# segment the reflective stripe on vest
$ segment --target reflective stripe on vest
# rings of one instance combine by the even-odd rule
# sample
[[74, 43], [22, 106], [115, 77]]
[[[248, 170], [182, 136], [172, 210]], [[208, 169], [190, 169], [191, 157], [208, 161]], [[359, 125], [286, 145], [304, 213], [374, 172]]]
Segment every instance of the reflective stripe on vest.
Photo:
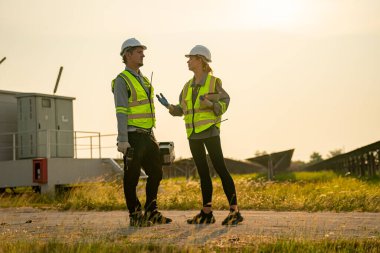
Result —
[[193, 90], [191, 85], [193, 80], [189, 80], [184, 87], [182, 93], [182, 97], [181, 106], [184, 113], [184, 117], [187, 135], [189, 137], [193, 131], [196, 133], [202, 132], [210, 127], [215, 124], [219, 128], [220, 126], [221, 116], [216, 116], [211, 108], [200, 108], [200, 101], [199, 97], [206, 94], [210, 93], [214, 93], [216, 90], [216, 77], [209, 74], [207, 77], [204, 85], [200, 87], [197, 97], [193, 105], [192, 96]]
[[[116, 113], [122, 113], [128, 115], [128, 125], [132, 125], [137, 127], [146, 128], [151, 128], [155, 126], [155, 118], [154, 95], [154, 90], [146, 77], [143, 77], [145, 85], [150, 89], [150, 99], [149, 99], [145, 90], [136, 78], [132, 74], [125, 70], [118, 75], [125, 81], [128, 87], [131, 94], [128, 100], [128, 107], [116, 107]], [[112, 84], [114, 86], [114, 80]]]

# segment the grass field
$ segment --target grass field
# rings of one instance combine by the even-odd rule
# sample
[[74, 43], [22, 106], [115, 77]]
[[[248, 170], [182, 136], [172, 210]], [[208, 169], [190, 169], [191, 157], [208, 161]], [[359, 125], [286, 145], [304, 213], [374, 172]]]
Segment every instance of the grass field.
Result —
[[[275, 181], [266, 181], [264, 176], [259, 174], [239, 175], [232, 175], [235, 181], [240, 209], [288, 211], [323, 211], [346, 212], [355, 211], [380, 212], [380, 180], [374, 179], [370, 180], [339, 176], [330, 171], [323, 172], [300, 172], [277, 175]], [[127, 238], [122, 238], [116, 241], [103, 240], [92, 242], [75, 242], [71, 244], [63, 243], [58, 240], [52, 241], [22, 241], [12, 242], [0, 241], [0, 253], [7, 252], [148, 252], [364, 252], [380, 252], [380, 236], [372, 239], [330, 240], [328, 238], [320, 240], [299, 239], [301, 240], [272, 238], [256, 240], [249, 243], [228, 245], [186, 246], [181, 247], [174, 245], [138, 244], [129, 242]], [[62, 210], [125, 210], [125, 204], [121, 179], [113, 182], [82, 185], [75, 187], [55, 196], [38, 194], [27, 188], [16, 189], [14, 193], [8, 190], [0, 196], [0, 207], [20, 207], [25, 206], [41, 208], [50, 208]], [[172, 178], [163, 180], [160, 187], [158, 203], [162, 210], [185, 210], [201, 208], [201, 199], [199, 179]], [[214, 178], [213, 183], [214, 188], [213, 201], [213, 208], [223, 210], [228, 208], [226, 199], [219, 178]], [[144, 203], [145, 187], [145, 181], [140, 181], [138, 188], [138, 193]]]
[[99, 252], [115, 253], [126, 252], [124, 253], [139, 252], [158, 252], [162, 253], [181, 252], [191, 253], [206, 252], [240, 252], [253, 253], [258, 252], [262, 253], [271, 252], [284, 252], [288, 253], [297, 252], [301, 253], [330, 252], [344, 252], [367, 253], [377, 253], [380, 249], [380, 240], [376, 239], [354, 240], [322, 240], [318, 241], [302, 240], [283, 240], [278, 240], [258, 242], [256, 241], [242, 247], [237, 244], [233, 246], [223, 247], [215, 245], [209, 245], [201, 247], [191, 246], [158, 245], [152, 244], [132, 244], [128, 241], [108, 242], [103, 241], [88, 243], [84, 242], [71, 244], [61, 243], [57, 241], [41, 242], [20, 242], [14, 243], [0, 242], [0, 253], [11, 253], [26, 252], [30, 253], [39, 252], [91, 253]]
[[[266, 181], [263, 176], [258, 174], [240, 175], [234, 175], [240, 209], [288, 211], [357, 211], [380, 212], [380, 180], [369, 180], [338, 176], [329, 170], [324, 172], [300, 172], [277, 175], [276, 181]], [[118, 180], [113, 182], [90, 184], [74, 187], [63, 193], [55, 196], [38, 194], [29, 189], [19, 189], [14, 193], [6, 192], [0, 196], [0, 207], [30, 206], [44, 208], [54, 208], [64, 210], [121, 210], [125, 209], [122, 181]], [[167, 210], [185, 210], [201, 208], [201, 199], [200, 184], [198, 179], [173, 178], [163, 180], [160, 186], [158, 198], [159, 208]], [[214, 178], [213, 183], [214, 192], [213, 197], [213, 208], [217, 210], [228, 209], [228, 203], [223, 191], [220, 179]], [[144, 202], [145, 190], [145, 182], [141, 180], [138, 187], [138, 194]]]

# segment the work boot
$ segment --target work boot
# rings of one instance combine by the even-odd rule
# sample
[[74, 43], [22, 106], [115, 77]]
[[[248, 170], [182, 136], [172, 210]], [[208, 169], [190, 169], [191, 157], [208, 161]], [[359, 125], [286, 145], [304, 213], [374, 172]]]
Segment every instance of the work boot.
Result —
[[202, 209], [199, 214], [198, 214], [192, 218], [187, 220], [187, 223], [190, 224], [210, 224], [215, 223], [215, 218], [212, 212], [212, 211], [209, 213], [205, 213]]
[[137, 211], [135, 212], [130, 214], [129, 216], [130, 222], [130, 226], [136, 227], [140, 227], [142, 222], [143, 216], [142, 212], [141, 211]]
[[145, 222], [153, 224], [168, 224], [172, 222], [172, 219], [164, 216], [163, 217], [162, 213], [156, 210], [152, 211], [149, 211], [145, 212], [143, 220], [143, 224]]
[[243, 217], [241, 215], [239, 211], [236, 211], [232, 209], [230, 209], [230, 211], [227, 217], [223, 220], [222, 225], [237, 225], [237, 224], [242, 222], [243, 221]]

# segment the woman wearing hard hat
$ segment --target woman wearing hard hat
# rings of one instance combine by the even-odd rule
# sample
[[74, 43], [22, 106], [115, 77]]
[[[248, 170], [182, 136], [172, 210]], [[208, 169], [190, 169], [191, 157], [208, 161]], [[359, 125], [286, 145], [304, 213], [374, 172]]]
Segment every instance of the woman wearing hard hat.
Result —
[[186, 55], [189, 70], [193, 72], [194, 76], [186, 83], [181, 92], [178, 105], [169, 104], [165, 97], [161, 94], [156, 96], [162, 105], [168, 108], [171, 115], [176, 116], [184, 116], [187, 135], [189, 142], [190, 149], [200, 177], [203, 203], [203, 207], [199, 214], [186, 221], [190, 224], [205, 224], [214, 223], [215, 219], [212, 212], [212, 194], [213, 188], [206, 156], [206, 148], [214, 168], [220, 177], [222, 182], [223, 188], [230, 206], [230, 211], [227, 217], [223, 220], [222, 225], [235, 225], [243, 221], [243, 218], [238, 210], [235, 186], [234, 182], [225, 164], [220, 139], [220, 127], [222, 114], [226, 112], [230, 100], [229, 96], [222, 87], [222, 83], [220, 79], [212, 75], [212, 70], [209, 65], [211, 61], [211, 53], [205, 46], [197, 45]]

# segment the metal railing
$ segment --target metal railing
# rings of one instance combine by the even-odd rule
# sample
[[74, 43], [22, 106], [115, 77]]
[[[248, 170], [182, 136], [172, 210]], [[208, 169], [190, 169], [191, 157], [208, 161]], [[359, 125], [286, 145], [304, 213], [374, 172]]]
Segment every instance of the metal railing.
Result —
[[14, 132], [0, 133], [0, 160], [15, 160], [19, 158], [25, 158], [29, 155], [31, 156], [51, 158], [52, 157], [60, 157], [58, 150], [62, 150], [67, 153], [63, 157], [86, 158], [100, 158], [105, 157], [121, 158], [120, 154], [116, 149], [116, 138], [117, 134], [106, 134], [102, 135], [100, 132], [80, 131], [56, 130], [52, 129], [50, 130], [27, 131], [19, 132]]

